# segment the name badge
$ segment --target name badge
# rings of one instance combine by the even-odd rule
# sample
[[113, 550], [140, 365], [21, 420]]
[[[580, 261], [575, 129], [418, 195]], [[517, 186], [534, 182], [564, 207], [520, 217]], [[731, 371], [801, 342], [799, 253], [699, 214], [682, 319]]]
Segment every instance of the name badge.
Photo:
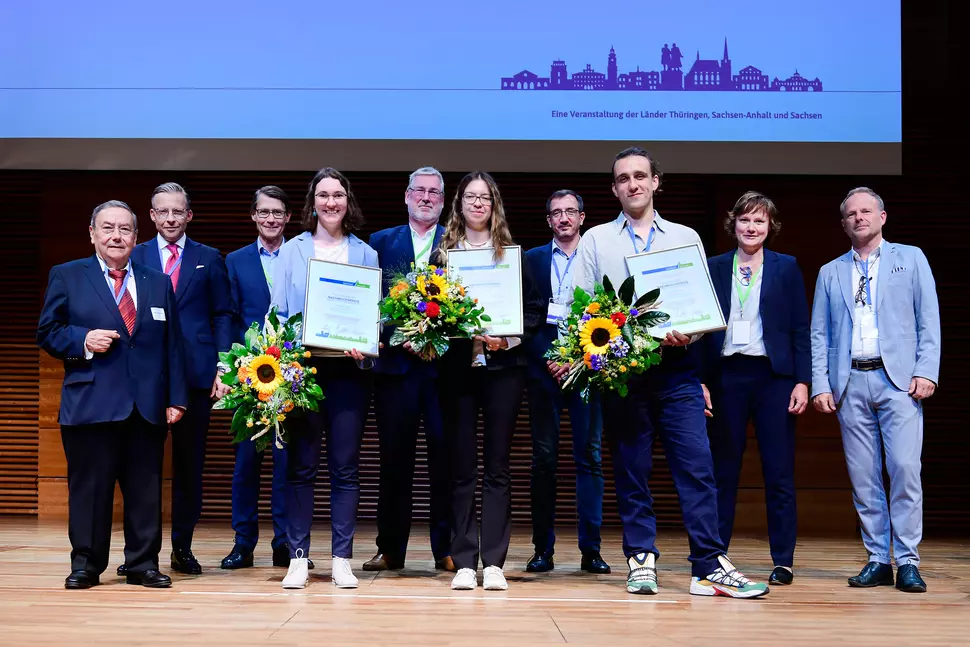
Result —
[[158, 307], [151, 307], [151, 312], [152, 316], [155, 321], [166, 321], [165, 309]]
[[550, 301], [548, 307], [546, 323], [548, 324], [557, 325], [568, 317], [569, 311], [569, 307], [563, 304], [555, 303], [554, 301]]
[[869, 312], [867, 307], [863, 312], [860, 322], [862, 335], [862, 339], [878, 339], [878, 332], [875, 313], [870, 311]]
[[749, 344], [751, 340], [750, 329], [750, 321], [735, 321], [732, 325], [732, 345], [745, 345]]

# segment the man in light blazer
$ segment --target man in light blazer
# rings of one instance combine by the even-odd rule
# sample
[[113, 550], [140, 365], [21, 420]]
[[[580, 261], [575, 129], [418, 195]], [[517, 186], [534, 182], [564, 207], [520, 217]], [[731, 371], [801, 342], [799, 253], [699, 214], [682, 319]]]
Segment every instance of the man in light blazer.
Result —
[[[887, 217], [882, 199], [870, 189], [862, 187], [851, 190], [841, 205], [842, 226], [852, 243], [852, 250], [822, 267], [817, 280], [812, 318], [813, 404], [818, 411], [838, 414], [855, 504], [869, 561], [859, 575], [848, 579], [851, 587], [869, 587], [893, 584], [890, 543], [897, 563], [896, 587], [905, 592], [926, 592], [926, 585], [919, 573], [918, 545], [922, 537], [922, 490], [920, 474], [923, 431], [922, 401], [933, 394], [938, 381], [941, 343], [939, 308], [933, 274], [920, 248], [884, 241], [881, 231]], [[891, 484], [888, 504], [883, 484], [882, 468], [883, 449]]]

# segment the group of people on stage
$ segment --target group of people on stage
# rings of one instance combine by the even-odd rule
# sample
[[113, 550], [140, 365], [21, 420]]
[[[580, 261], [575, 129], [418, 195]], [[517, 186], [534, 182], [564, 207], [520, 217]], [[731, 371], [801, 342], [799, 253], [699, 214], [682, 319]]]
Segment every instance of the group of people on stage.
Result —
[[[663, 442], [689, 539], [692, 595], [752, 598], [767, 594], [769, 584], [792, 584], [796, 536], [795, 419], [809, 404], [838, 417], [868, 564], [848, 584], [863, 587], [892, 584], [905, 591], [926, 591], [918, 570], [922, 515], [921, 480], [922, 402], [937, 386], [940, 356], [940, 320], [933, 275], [920, 249], [883, 240], [886, 213], [881, 198], [868, 188], [852, 189], [840, 206], [842, 226], [853, 248], [820, 270], [811, 318], [801, 272], [794, 258], [764, 248], [782, 224], [773, 201], [753, 191], [742, 195], [724, 223], [738, 249], [709, 259], [710, 275], [728, 325], [726, 331], [688, 337], [674, 330], [662, 340], [662, 363], [629, 381], [629, 395], [595, 394], [588, 401], [560, 389], [564, 368], [542, 357], [559, 332], [550, 305], [568, 305], [576, 285], [589, 291], [607, 275], [616, 286], [627, 276], [625, 256], [701, 242], [694, 230], [661, 217], [653, 203], [663, 175], [647, 151], [631, 147], [615, 156], [611, 186], [622, 207], [616, 219], [581, 232], [585, 217], [583, 198], [571, 189], [554, 192], [545, 205], [553, 240], [526, 253], [523, 274], [524, 336], [455, 340], [446, 355], [431, 363], [389, 343], [389, 327], [377, 362], [355, 352], [307, 359], [325, 393], [319, 412], [288, 416], [289, 444], [273, 451], [273, 565], [289, 568], [281, 586], [302, 589], [309, 581], [311, 524], [321, 447], [325, 447], [330, 487], [332, 582], [343, 589], [359, 584], [351, 563], [360, 491], [359, 460], [366, 413], [373, 394], [380, 446], [377, 553], [362, 565], [363, 571], [401, 570], [408, 554], [417, 433], [424, 427], [430, 482], [430, 541], [436, 569], [453, 572], [452, 589], [475, 589], [481, 564], [485, 590], [506, 590], [505, 565], [511, 534], [510, 458], [514, 428], [523, 393], [527, 391], [533, 443], [531, 494], [534, 552], [525, 570], [538, 573], [554, 569], [556, 488], [560, 417], [567, 410], [571, 420], [581, 570], [600, 575], [611, 570], [600, 554], [603, 491], [601, 438], [610, 444], [629, 593], [658, 593], [656, 523], [649, 483], [655, 436]], [[185, 236], [193, 215], [187, 192], [176, 183], [162, 184], [152, 194], [150, 215], [159, 235], [136, 246], [138, 220], [129, 205], [115, 200], [96, 206], [89, 222], [95, 255], [52, 268], [38, 327], [38, 344], [66, 366], [59, 415], [68, 468], [71, 556], [70, 590], [96, 586], [108, 563], [114, 483], [119, 482], [124, 499], [125, 562], [117, 571], [131, 584], [167, 588], [172, 580], [160, 571], [162, 454], [167, 425], [173, 434], [172, 571], [201, 574], [191, 541], [202, 503], [202, 472], [211, 403], [229, 391], [217, 371], [218, 356], [273, 307], [285, 318], [303, 311], [310, 258], [383, 268], [386, 278], [415, 264], [445, 263], [450, 249], [491, 248], [497, 259], [513, 241], [499, 188], [489, 173], [475, 171], [462, 178], [443, 224], [446, 186], [439, 171], [426, 166], [411, 173], [405, 193], [407, 223], [360, 238], [364, 217], [346, 176], [328, 167], [312, 177], [301, 212], [302, 234], [283, 240], [292, 211], [288, 196], [275, 185], [256, 190], [250, 212], [258, 233], [256, 241], [226, 256]], [[748, 421], [753, 421], [762, 459], [773, 570], [765, 584], [747, 578], [728, 557]], [[233, 549], [221, 562], [225, 569], [251, 567], [258, 539], [257, 504], [262, 456], [248, 440], [237, 446], [232, 488]], [[481, 516], [476, 511], [479, 411], [484, 419]], [[888, 502], [882, 482], [883, 451], [890, 478]]]

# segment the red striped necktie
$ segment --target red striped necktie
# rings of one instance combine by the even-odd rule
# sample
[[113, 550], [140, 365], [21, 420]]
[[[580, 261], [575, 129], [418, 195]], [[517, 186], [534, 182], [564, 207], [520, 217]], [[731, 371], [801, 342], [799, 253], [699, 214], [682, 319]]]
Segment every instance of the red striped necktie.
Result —
[[[136, 315], [136, 309], [130, 293], [125, 286], [124, 294], [118, 302], [119, 310], [130, 336], [133, 332]], [[107, 275], [114, 280], [114, 295], [117, 301], [123, 285], [127, 270], [109, 270]]]
[[173, 289], [177, 288], [179, 277], [181, 264], [179, 262], [179, 248], [177, 244], [173, 243], [166, 245], [166, 247], [170, 252], [170, 256], [166, 264], [164, 271], [166, 274], [170, 275], [172, 283]]

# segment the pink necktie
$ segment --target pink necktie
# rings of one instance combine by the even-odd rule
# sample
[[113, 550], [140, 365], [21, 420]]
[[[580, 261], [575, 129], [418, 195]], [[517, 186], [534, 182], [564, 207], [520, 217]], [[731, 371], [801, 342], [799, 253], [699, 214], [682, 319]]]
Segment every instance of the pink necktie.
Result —
[[164, 272], [170, 276], [172, 283], [173, 289], [177, 289], [178, 280], [180, 271], [179, 254], [179, 247], [174, 243], [166, 245], [166, 249], [172, 252], [165, 266]]

